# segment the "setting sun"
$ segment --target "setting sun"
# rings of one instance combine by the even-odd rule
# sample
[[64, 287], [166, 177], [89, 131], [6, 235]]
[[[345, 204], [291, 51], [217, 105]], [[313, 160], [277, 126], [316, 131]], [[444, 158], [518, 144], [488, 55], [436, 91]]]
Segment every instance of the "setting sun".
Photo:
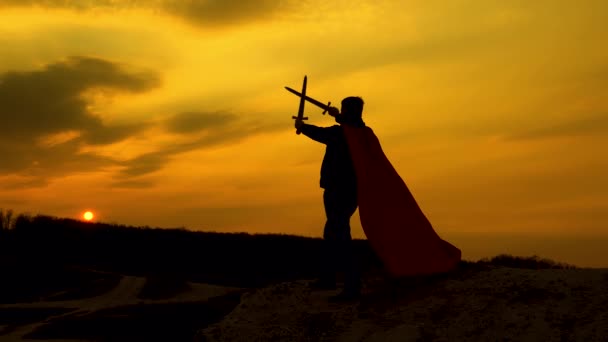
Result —
[[87, 221], [91, 221], [92, 220], [94, 216], [92, 212], [90, 211], [88, 211], [83, 214], [83, 218]]

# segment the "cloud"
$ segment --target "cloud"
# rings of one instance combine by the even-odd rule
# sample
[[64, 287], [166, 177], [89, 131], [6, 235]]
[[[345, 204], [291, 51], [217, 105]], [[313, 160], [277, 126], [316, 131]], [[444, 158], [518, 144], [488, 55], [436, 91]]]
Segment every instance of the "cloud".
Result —
[[124, 180], [132, 177], [144, 175], [161, 169], [169, 160], [174, 148], [170, 147], [169, 148], [153, 152], [143, 154], [130, 160], [124, 164], [125, 168], [121, 171], [121, 175]]
[[139, 123], [137, 124], [128, 124], [108, 126], [101, 126], [94, 130], [87, 131], [83, 136], [83, 140], [87, 142], [87, 144], [94, 145], [104, 145], [123, 140], [140, 132], [144, 131], [147, 125]]
[[271, 122], [244, 120], [245, 115], [238, 115], [231, 113], [184, 112], [174, 115], [160, 124], [169, 132], [191, 137], [189, 141], [166, 145], [152, 152], [146, 153], [122, 163], [123, 168], [117, 175], [117, 184], [122, 184], [128, 180], [134, 181], [138, 177], [146, 175], [162, 169], [166, 165], [174, 158], [180, 154], [214, 146], [236, 143], [251, 136], [285, 129], [285, 125]]
[[155, 150], [124, 161], [90, 152], [82, 152], [84, 147], [95, 145], [107, 145], [136, 136], [148, 129], [160, 127], [139, 123], [115, 125], [107, 125], [90, 111], [90, 97], [86, 96], [91, 91], [104, 93], [107, 97], [119, 92], [141, 93], [158, 86], [160, 82], [158, 75], [150, 71], [133, 70], [127, 66], [97, 58], [87, 57], [71, 57], [63, 61], [49, 64], [39, 70], [29, 71], [12, 71], [0, 75], [0, 157], [0, 175], [18, 174], [27, 178], [28, 182], [15, 182], [15, 187], [42, 186], [53, 178], [79, 172], [108, 170], [123, 167], [115, 176], [116, 187], [142, 187], [151, 184], [149, 180], [143, 181], [141, 177], [160, 170], [179, 154], [211, 146], [237, 142], [253, 135], [286, 128], [275, 123], [246, 120], [247, 116], [224, 112], [188, 111], [178, 113], [157, 124], [168, 134], [179, 135], [177, 142], [164, 145]]
[[268, 19], [281, 11], [286, 9], [286, 1], [278, 0], [243, 0], [237, 1], [215, 0], [186, 0], [184, 1], [166, 1], [163, 6], [167, 12], [185, 19], [194, 24], [215, 26], [245, 22], [255, 20]]
[[[125, 92], [140, 93], [157, 86], [160, 81], [155, 73], [148, 71], [135, 71], [124, 65], [97, 58], [87, 57], [71, 57], [63, 61], [49, 64], [40, 70], [28, 71], [12, 71], [0, 75], [0, 154], [3, 158], [0, 168], [0, 174], [22, 173], [45, 178], [72, 172], [95, 170], [115, 163], [112, 159], [89, 153], [80, 153], [82, 145], [91, 145], [108, 144], [122, 140], [139, 132], [144, 128], [140, 125], [105, 125], [101, 119], [90, 112], [85, 93], [91, 90], [105, 92], [109, 95], [115, 92]], [[49, 144], [40, 143], [50, 137], [59, 136], [63, 134], [68, 138]]]
[[551, 121], [540, 122], [533, 118], [540, 117], [546, 117], [550, 121], [552, 116], [528, 115], [525, 120], [512, 120], [508, 118], [494, 118], [490, 117], [473, 121], [463, 119], [445, 123], [434, 123], [426, 127], [411, 129], [406, 135], [400, 134], [394, 138], [403, 141], [410, 139], [425, 137], [435, 139], [441, 138], [456, 139], [475, 137], [490, 137], [506, 141], [527, 141], [545, 139], [591, 136], [608, 136], [608, 113], [599, 115], [588, 115], [568, 120], [558, 119]]
[[66, 8], [80, 10], [88, 10], [97, 8], [112, 7], [116, 8], [137, 7], [143, 6], [147, 3], [151, 4], [158, 3], [160, 1], [149, 0], [151, 1], [135, 0], [0, 0], [0, 7], [32, 6], [36, 6], [48, 8]]
[[92, 153], [80, 153], [80, 141], [71, 141], [47, 148], [43, 148], [26, 142], [13, 144], [9, 146], [0, 142], [0, 154], [2, 158], [0, 165], [0, 175], [17, 175], [21, 178], [14, 180], [9, 179], [2, 187], [6, 189], [20, 189], [46, 186], [51, 180], [71, 174], [94, 171], [99, 171], [116, 165], [116, 161], [111, 158], [97, 155]]
[[176, 133], [190, 133], [197, 132], [227, 125], [236, 119], [237, 117], [233, 114], [217, 112], [212, 113], [188, 112], [184, 112], [176, 115], [167, 121], [167, 127], [169, 131]]
[[277, 0], [241, 0], [237, 1], [227, 0], [97, 0], [0, 0], [0, 7], [34, 6], [46, 8], [59, 8], [83, 11], [102, 9], [110, 10], [133, 9], [149, 9], [163, 12], [182, 19], [197, 26], [207, 26], [214, 27], [245, 23], [253, 21], [268, 19], [292, 7], [293, 1]]
[[510, 140], [522, 140], [539, 139], [559, 137], [570, 137], [596, 135], [604, 135], [608, 134], [608, 113], [605, 114], [590, 116], [564, 122], [551, 122], [541, 127], [527, 129], [523, 129], [518, 132], [514, 132], [505, 136], [505, 139]]
[[121, 188], [138, 189], [149, 188], [153, 186], [154, 185], [153, 181], [149, 180], [144, 180], [140, 179], [132, 180], [128, 179], [126, 180], [122, 180], [114, 182], [110, 185], [114, 188]]
[[115, 63], [96, 58], [84, 57], [70, 57], [66, 61], [50, 64], [40, 71], [8, 72], [0, 76], [0, 133], [3, 137], [12, 139], [23, 138], [29, 139], [48, 134], [77, 129], [86, 131], [92, 141], [101, 136], [110, 141], [120, 139], [124, 134], [124, 127], [105, 127], [100, 119], [87, 111], [87, 101], [83, 96], [84, 92], [91, 89], [116, 90], [131, 92], [142, 92], [158, 85], [159, 81], [157, 76], [150, 72], [142, 72], [132, 73]]
[[[2, 176], [0, 179], [0, 190], [18, 190], [23, 188], [40, 187], [46, 185], [46, 181], [38, 177], [8, 176]], [[0, 203], [5, 203], [10, 200], [6, 199], [0, 199]], [[26, 202], [25, 200], [21, 200], [15, 203], [21, 204]]]

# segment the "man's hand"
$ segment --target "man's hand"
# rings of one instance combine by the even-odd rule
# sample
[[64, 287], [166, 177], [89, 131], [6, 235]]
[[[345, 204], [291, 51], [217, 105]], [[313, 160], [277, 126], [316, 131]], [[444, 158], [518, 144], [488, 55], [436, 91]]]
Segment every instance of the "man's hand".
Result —
[[328, 114], [334, 117], [338, 116], [340, 113], [339, 109], [335, 107], [331, 107], [331, 105], [328, 109]]
[[303, 120], [296, 119], [295, 122], [295, 127], [298, 131], [304, 124]]

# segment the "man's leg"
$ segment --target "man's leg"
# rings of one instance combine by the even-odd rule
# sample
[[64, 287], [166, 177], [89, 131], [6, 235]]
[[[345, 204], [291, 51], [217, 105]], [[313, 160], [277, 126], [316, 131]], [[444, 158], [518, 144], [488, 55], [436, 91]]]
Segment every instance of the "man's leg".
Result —
[[337, 258], [340, 256], [337, 253], [338, 248], [337, 244], [336, 225], [336, 197], [334, 192], [325, 190], [323, 194], [323, 199], [326, 216], [326, 221], [323, 232], [322, 253], [320, 267], [320, 276], [318, 280], [312, 284], [312, 288], [323, 289], [336, 289], [336, 274], [339, 266]]
[[340, 189], [336, 190], [327, 191], [324, 197], [327, 216], [328, 217], [324, 236], [331, 255], [333, 269], [344, 271], [345, 279], [345, 286], [342, 296], [347, 295], [347, 296], [356, 295], [360, 292], [361, 282], [358, 267], [354, 253], [350, 229], [350, 219], [356, 210], [357, 206], [356, 192]]
[[357, 207], [357, 203], [356, 192], [348, 191], [342, 191], [340, 195], [341, 210], [340, 211], [341, 218], [340, 219], [341, 225], [339, 243], [338, 249], [340, 258], [340, 264], [345, 276], [345, 285], [344, 289], [346, 293], [358, 294], [361, 289], [361, 281], [357, 256], [355, 255], [354, 246], [352, 239], [350, 225], [350, 219], [355, 212]]

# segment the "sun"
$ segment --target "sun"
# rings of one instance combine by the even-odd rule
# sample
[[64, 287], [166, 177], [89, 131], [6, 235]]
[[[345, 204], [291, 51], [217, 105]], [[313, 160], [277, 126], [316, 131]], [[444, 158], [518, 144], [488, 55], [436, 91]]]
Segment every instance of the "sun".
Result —
[[94, 214], [90, 211], [86, 211], [83, 215], [84, 220], [89, 221], [90, 221], [94, 218]]

